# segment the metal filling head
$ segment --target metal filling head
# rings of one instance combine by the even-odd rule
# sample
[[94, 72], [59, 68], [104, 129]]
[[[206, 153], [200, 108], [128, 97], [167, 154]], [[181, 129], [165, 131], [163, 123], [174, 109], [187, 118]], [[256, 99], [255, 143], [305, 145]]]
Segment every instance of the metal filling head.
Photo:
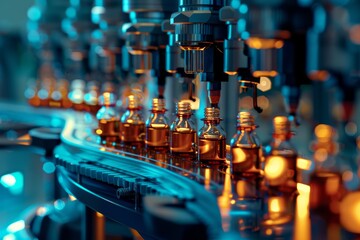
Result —
[[188, 102], [183, 101], [179, 101], [177, 104], [176, 109], [178, 115], [191, 115], [192, 113], [191, 104]]
[[115, 94], [110, 92], [104, 92], [99, 98], [99, 104], [103, 106], [114, 106], [116, 102]]
[[134, 95], [129, 95], [127, 101], [128, 99], [128, 109], [137, 109], [141, 106], [139, 106], [139, 102], [138, 98]]
[[287, 134], [291, 133], [291, 124], [287, 117], [285, 116], [276, 116], [273, 120], [274, 133], [277, 134]]
[[166, 111], [165, 104], [165, 100], [160, 98], [153, 98], [152, 103], [152, 111]]
[[237, 122], [238, 126], [243, 127], [254, 127], [255, 125], [254, 116], [252, 116], [250, 112], [244, 111], [242, 111], [238, 113]]
[[203, 120], [221, 120], [220, 117], [220, 112], [219, 108], [209, 107], [211, 108], [205, 108], [205, 119]]

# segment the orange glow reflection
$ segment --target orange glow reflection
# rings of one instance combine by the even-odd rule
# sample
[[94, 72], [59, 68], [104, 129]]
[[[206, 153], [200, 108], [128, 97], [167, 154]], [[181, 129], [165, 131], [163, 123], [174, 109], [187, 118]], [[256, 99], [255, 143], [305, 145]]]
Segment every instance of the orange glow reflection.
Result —
[[311, 80], [316, 81], [327, 81], [325, 80], [329, 79], [330, 75], [328, 71], [322, 70], [314, 70], [316, 71], [311, 71], [308, 75]]
[[278, 197], [273, 197], [269, 198], [269, 212], [273, 213], [277, 213], [285, 211], [284, 210], [285, 205], [284, 198]]
[[297, 161], [297, 168], [304, 170], [310, 170], [312, 164], [311, 160], [303, 158], [298, 158]]
[[336, 175], [330, 175], [327, 180], [325, 186], [326, 192], [328, 195], [332, 195], [336, 194], [339, 190], [340, 186], [340, 178]]
[[211, 171], [208, 167], [207, 169], [206, 167], [204, 177], [205, 178], [204, 181], [205, 189], [210, 190], [211, 176]]
[[248, 44], [250, 48], [261, 49], [267, 49], [274, 48], [279, 49], [283, 47], [284, 43], [282, 40], [274, 39], [266, 39], [254, 37], [252, 37], [247, 40], [247, 44]]
[[349, 193], [347, 196], [346, 195], [340, 205], [340, 221], [343, 227], [347, 230], [354, 233], [360, 234], [360, 192], [358, 191], [356, 192]]
[[357, 24], [353, 25], [350, 29], [349, 34], [350, 36], [350, 40], [355, 44], [360, 44], [360, 24]]
[[[223, 191], [222, 195], [218, 197], [218, 203], [220, 210], [220, 211], [222, 218], [222, 227], [224, 231], [229, 231], [230, 229], [230, 212], [231, 204], [235, 204], [237, 202], [233, 199], [231, 199], [232, 197], [231, 181], [230, 168], [227, 168], [225, 178]], [[205, 177], [207, 173], [205, 170]]]
[[332, 127], [328, 125], [322, 124], [320, 124], [316, 126], [314, 131], [316, 136], [320, 142], [327, 141], [334, 136], [334, 131]]
[[278, 72], [277, 74], [277, 71], [271, 70], [273, 71], [254, 71], [253, 74], [254, 77], [273, 77], [277, 76]]
[[309, 204], [310, 190], [310, 186], [301, 183], [297, 183], [297, 189], [299, 193], [299, 195], [297, 198], [296, 205], [295, 222], [294, 235], [294, 239], [297, 240], [311, 239], [311, 229], [309, 213]]
[[275, 184], [282, 181], [284, 177], [285, 178], [286, 178], [287, 164], [286, 159], [283, 157], [277, 156], [273, 156], [268, 158], [265, 164], [265, 175], [266, 179], [270, 181], [274, 181]]

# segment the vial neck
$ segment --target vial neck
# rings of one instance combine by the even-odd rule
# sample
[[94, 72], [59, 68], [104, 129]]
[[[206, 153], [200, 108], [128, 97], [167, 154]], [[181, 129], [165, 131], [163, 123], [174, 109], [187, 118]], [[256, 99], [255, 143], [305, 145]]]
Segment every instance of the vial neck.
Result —
[[190, 119], [191, 118], [191, 114], [177, 114], [177, 117], [180, 119]]
[[220, 119], [215, 119], [211, 120], [207, 119], [202, 120], [204, 121], [204, 124], [209, 125], [219, 125], [220, 123]]
[[277, 134], [279, 133], [273, 133], [273, 138], [276, 140], [283, 141], [287, 141], [291, 139], [292, 135], [291, 131], [286, 133]]
[[256, 129], [256, 126], [242, 126], [238, 125], [237, 128], [238, 131], [243, 131], [250, 132]]

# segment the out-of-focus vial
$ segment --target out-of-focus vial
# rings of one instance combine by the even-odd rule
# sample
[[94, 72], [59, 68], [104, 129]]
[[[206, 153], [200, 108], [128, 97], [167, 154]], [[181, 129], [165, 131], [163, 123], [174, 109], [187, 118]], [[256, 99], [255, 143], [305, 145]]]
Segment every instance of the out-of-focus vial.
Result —
[[291, 124], [287, 117], [283, 116], [278, 116], [274, 118], [273, 123], [274, 132], [273, 133], [273, 138], [270, 144], [270, 150], [266, 152], [264, 173], [265, 175], [265, 183], [268, 188], [273, 190], [277, 190], [283, 192], [292, 192], [296, 191], [297, 183], [297, 170], [296, 166], [297, 160], [297, 152], [295, 148], [290, 141], [292, 135], [291, 128]]
[[119, 141], [119, 133], [120, 117], [118, 113], [115, 108], [116, 99], [113, 93], [105, 92], [100, 96], [99, 101], [102, 106], [98, 112], [97, 111], [96, 117], [98, 120], [98, 129], [96, 129], [96, 134], [100, 136], [101, 144], [105, 144], [107, 146], [111, 146], [115, 142]]
[[260, 141], [256, 134], [255, 130], [257, 126], [255, 125], [254, 118], [249, 112], [239, 112], [237, 119], [237, 132], [233, 137], [230, 142], [230, 167], [232, 175], [240, 177], [258, 177], [260, 173], [260, 159], [261, 155], [260, 150]]
[[87, 86], [87, 91], [84, 96], [84, 102], [85, 106], [84, 107], [86, 111], [91, 113], [92, 114], [96, 114], [101, 107], [101, 106], [99, 103], [99, 95], [100, 93], [98, 85], [96, 82], [89, 82]]
[[120, 129], [120, 134], [121, 142], [123, 145], [139, 147], [143, 146], [144, 142], [145, 134], [145, 123], [142, 116], [140, 111], [141, 109], [138, 99], [135, 95], [129, 95], [127, 101], [128, 99], [128, 104], [127, 109], [121, 118]]
[[72, 108], [77, 111], [83, 111], [84, 109], [84, 101], [85, 88], [85, 84], [84, 80], [78, 79], [74, 80], [73, 80], [71, 84], [71, 91], [70, 91], [68, 96], [72, 103]]
[[158, 98], [154, 98], [152, 102], [152, 107], [150, 116], [146, 122], [146, 131], [145, 144], [147, 148], [156, 149], [167, 149], [169, 146], [169, 126], [167, 118], [165, 116], [166, 109], [165, 106], [165, 100]]
[[226, 157], [226, 136], [224, 131], [220, 124], [221, 119], [220, 118], [220, 109], [211, 107], [209, 108], [205, 108], [205, 112], [204, 125], [198, 133], [198, 158], [202, 163], [211, 164], [221, 164], [225, 163]]
[[39, 107], [40, 105], [40, 100], [37, 94], [37, 93], [39, 89], [39, 83], [35, 82], [32, 82], [28, 83], [27, 87], [24, 93], [25, 96], [27, 100], [28, 104], [34, 107]]
[[314, 152], [313, 158], [315, 165], [315, 170], [310, 177], [310, 208], [315, 211], [325, 214], [329, 217], [334, 214], [338, 214], [340, 202], [346, 192], [342, 178], [342, 176], [352, 176], [353, 174], [351, 170], [344, 171], [347, 165], [343, 162], [339, 162], [340, 158], [338, 154], [338, 145], [335, 141], [335, 129], [328, 125], [320, 124], [315, 127], [315, 134], [316, 140], [311, 147]]
[[68, 97], [68, 82], [64, 79], [57, 81], [55, 89], [52, 92], [49, 98], [49, 107], [56, 108], [70, 108], [72, 105], [72, 103]]
[[171, 125], [170, 130], [170, 150], [171, 154], [175, 156], [186, 157], [196, 157], [196, 149], [195, 145], [197, 141], [196, 128], [195, 123], [191, 120], [192, 112], [190, 102], [181, 101], [177, 103], [176, 109], [177, 113], [177, 117]]

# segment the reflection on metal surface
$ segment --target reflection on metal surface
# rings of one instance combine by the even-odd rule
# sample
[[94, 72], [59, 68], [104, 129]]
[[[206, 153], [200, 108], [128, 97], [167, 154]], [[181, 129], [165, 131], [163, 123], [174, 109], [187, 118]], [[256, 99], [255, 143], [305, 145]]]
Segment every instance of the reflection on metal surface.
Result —
[[306, 240], [311, 239], [311, 226], [310, 221], [309, 206], [310, 190], [310, 186], [301, 183], [297, 183], [297, 187], [299, 194], [296, 201], [295, 222], [294, 230], [294, 234], [293, 238], [296, 240]]

